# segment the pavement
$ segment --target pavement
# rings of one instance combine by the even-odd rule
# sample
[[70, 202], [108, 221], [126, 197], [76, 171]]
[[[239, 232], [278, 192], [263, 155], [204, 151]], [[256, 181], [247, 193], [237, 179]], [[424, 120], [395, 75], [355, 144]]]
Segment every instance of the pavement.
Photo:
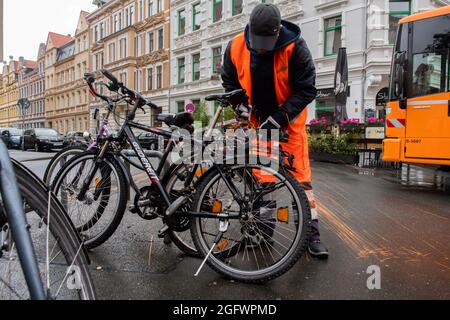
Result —
[[[145, 221], [127, 212], [121, 225], [113, 237], [102, 246], [91, 252], [92, 274], [100, 299], [190, 299], [194, 300], [211, 299], [217, 300], [318, 299], [450, 299], [450, 174], [437, 171], [433, 168], [405, 167], [401, 170], [371, 169], [322, 163], [313, 163], [313, 172], [315, 192], [320, 208], [322, 239], [330, 249], [331, 255], [328, 261], [315, 260], [308, 256], [303, 257], [291, 271], [282, 277], [264, 285], [246, 285], [225, 280], [206, 266], [198, 278], [193, 276], [202, 261], [184, 256], [176, 247], [166, 245], [156, 236], [162, 225], [159, 221]], [[52, 155], [47, 153], [12, 151], [11, 155], [42, 177], [48, 160], [30, 161]], [[151, 258], [149, 263], [149, 245], [153, 237]], [[380, 282], [372, 280], [379, 273]]]

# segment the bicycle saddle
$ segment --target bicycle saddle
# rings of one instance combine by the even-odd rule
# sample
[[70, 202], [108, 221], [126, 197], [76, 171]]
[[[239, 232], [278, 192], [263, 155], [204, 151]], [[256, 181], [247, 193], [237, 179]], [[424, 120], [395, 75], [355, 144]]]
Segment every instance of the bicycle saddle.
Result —
[[193, 126], [194, 120], [193, 114], [188, 112], [181, 112], [183, 113], [175, 114], [160, 114], [157, 116], [157, 120], [160, 121], [164, 123], [168, 126], [175, 126], [184, 129], [188, 130], [192, 134], [194, 130]]
[[227, 93], [219, 95], [210, 95], [205, 98], [206, 101], [217, 101], [221, 103], [226, 104], [237, 105], [241, 103], [248, 103], [249, 98], [246, 94], [246, 90], [240, 89]]
[[175, 114], [166, 113], [162, 113], [157, 116], [157, 120], [164, 123], [168, 126], [171, 126], [173, 123], [175, 116]]

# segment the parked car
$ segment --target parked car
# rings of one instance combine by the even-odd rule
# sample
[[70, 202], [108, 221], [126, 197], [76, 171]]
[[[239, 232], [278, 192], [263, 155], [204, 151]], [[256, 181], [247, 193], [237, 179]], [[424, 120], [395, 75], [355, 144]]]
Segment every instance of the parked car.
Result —
[[68, 132], [65, 136], [65, 146], [84, 145], [90, 142], [90, 134], [87, 132], [79, 132], [71, 131], [73, 132]]
[[0, 137], [1, 139], [8, 148], [11, 148], [11, 138], [9, 130], [5, 128], [0, 128]]
[[53, 149], [60, 149], [64, 147], [64, 137], [55, 130], [54, 129], [40, 128], [30, 129], [24, 131], [22, 142], [22, 150], [25, 151], [28, 149], [34, 149], [37, 153], [45, 150], [51, 151]]
[[0, 134], [1, 138], [5, 144], [8, 148], [20, 148], [21, 144], [22, 134], [22, 130], [21, 130], [14, 128], [0, 128]]
[[159, 146], [159, 136], [155, 134], [151, 133], [143, 132], [137, 138], [142, 147], [143, 148], [149, 150], [158, 150]]
[[11, 137], [10, 136], [11, 142], [11, 148], [16, 148], [20, 149], [22, 141], [23, 131], [23, 130], [15, 128], [11, 128], [7, 129], [9, 130]]

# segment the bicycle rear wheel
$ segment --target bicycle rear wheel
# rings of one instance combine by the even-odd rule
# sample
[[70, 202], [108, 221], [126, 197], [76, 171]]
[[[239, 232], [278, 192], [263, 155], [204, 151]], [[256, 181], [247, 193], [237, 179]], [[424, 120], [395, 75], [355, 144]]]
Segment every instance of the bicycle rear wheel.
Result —
[[[192, 219], [191, 226], [192, 237], [199, 253], [205, 257], [212, 251], [207, 263], [211, 268], [226, 277], [240, 282], [255, 283], [269, 281], [282, 275], [292, 268], [304, 253], [306, 249], [310, 231], [311, 210], [305, 193], [295, 178], [289, 173], [281, 173], [266, 167], [258, 165], [238, 165], [226, 169], [224, 174], [215, 169], [207, 173], [198, 187], [192, 211], [211, 214], [211, 217], [203, 218], [196, 217]], [[212, 215], [237, 216], [237, 220], [224, 218], [220, 220]], [[221, 230], [225, 232], [220, 241], [214, 245]], [[237, 193], [243, 200], [241, 204], [236, 199]], [[229, 184], [233, 185], [236, 190], [230, 191]], [[223, 178], [227, 177], [227, 184]]]
[[[19, 189], [22, 196], [28, 224], [37, 259], [42, 281], [47, 293], [47, 299], [70, 300], [74, 299], [87, 300], [92, 300], [96, 298], [95, 290], [89, 271], [89, 261], [83, 245], [73, 225], [58, 200], [51, 194], [49, 204], [49, 191], [38, 178], [21, 165], [13, 161]], [[11, 237], [11, 232], [7, 220], [0, 223], [1, 228], [0, 265], [0, 299], [29, 300], [29, 294], [18, 255]]]

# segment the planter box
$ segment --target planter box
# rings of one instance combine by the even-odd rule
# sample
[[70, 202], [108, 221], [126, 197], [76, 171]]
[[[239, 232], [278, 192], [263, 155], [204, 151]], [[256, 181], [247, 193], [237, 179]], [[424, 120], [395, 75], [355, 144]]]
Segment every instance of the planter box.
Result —
[[354, 165], [359, 163], [359, 155], [354, 155], [334, 154], [318, 152], [310, 152], [310, 158], [315, 161], [324, 162], [334, 163], [339, 164], [347, 164]]

